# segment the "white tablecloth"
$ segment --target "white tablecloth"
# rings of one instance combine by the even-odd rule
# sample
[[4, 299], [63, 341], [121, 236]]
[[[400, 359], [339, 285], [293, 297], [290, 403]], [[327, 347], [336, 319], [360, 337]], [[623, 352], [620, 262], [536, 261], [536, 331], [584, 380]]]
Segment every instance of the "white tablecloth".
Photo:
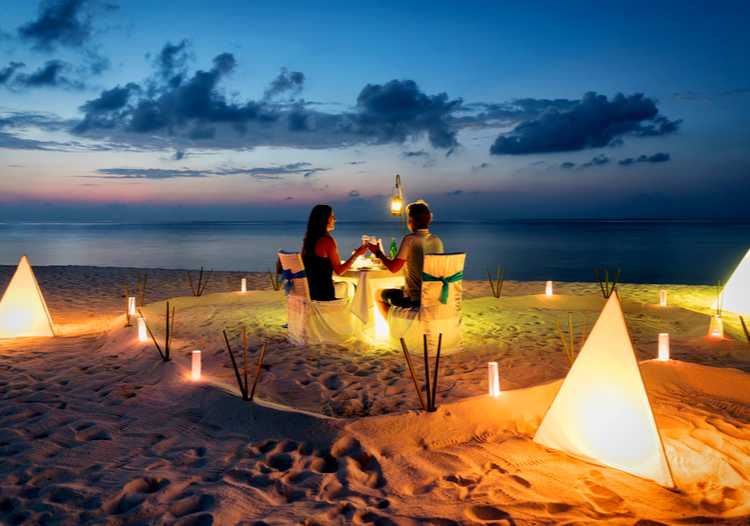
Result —
[[340, 278], [355, 283], [357, 286], [355, 294], [352, 301], [352, 312], [367, 326], [372, 325], [374, 318], [374, 312], [376, 297], [380, 290], [391, 288], [400, 288], [404, 286], [405, 280], [402, 273], [392, 273], [386, 269], [381, 270], [351, 270], [347, 272]]

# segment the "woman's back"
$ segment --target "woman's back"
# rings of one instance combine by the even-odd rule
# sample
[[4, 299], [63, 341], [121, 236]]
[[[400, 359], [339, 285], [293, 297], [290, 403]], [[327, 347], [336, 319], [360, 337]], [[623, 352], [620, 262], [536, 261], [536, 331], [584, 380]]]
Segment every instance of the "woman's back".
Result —
[[[305, 268], [311, 299], [318, 301], [331, 301], [335, 299], [335, 291], [333, 281], [333, 266], [327, 253], [326, 247], [330, 242], [330, 237], [326, 236], [317, 241], [314, 252], [308, 253], [307, 251], [303, 252], [302, 257]], [[317, 255], [322, 252], [324, 256]]]

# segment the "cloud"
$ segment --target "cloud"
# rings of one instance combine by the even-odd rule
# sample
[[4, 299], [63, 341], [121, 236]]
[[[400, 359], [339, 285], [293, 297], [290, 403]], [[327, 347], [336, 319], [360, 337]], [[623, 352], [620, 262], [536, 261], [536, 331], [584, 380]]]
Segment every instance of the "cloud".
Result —
[[405, 151], [402, 153], [402, 157], [407, 158], [412, 158], [429, 157], [429, 153], [424, 150], [418, 150], [416, 151]]
[[602, 154], [596, 156], [589, 161], [585, 163], [579, 164], [579, 169], [584, 169], [597, 166], [602, 166], [610, 163], [610, 158]]
[[278, 76], [273, 80], [265, 91], [264, 95], [264, 99], [269, 100], [283, 94], [287, 94], [291, 97], [300, 93], [304, 86], [305, 78], [304, 73], [297, 71], [289, 71], [283, 67]]
[[671, 160], [671, 155], [668, 153], [661, 152], [651, 155], [641, 155], [636, 158], [626, 158], [619, 161], [618, 164], [624, 166], [629, 166], [640, 163], [660, 163], [667, 162]]
[[473, 166], [472, 165], [471, 170], [475, 172], [483, 170], [490, 167], [490, 163], [484, 162], [477, 165]]
[[490, 149], [492, 155], [517, 155], [581, 150], [615, 145], [621, 143], [623, 136], [659, 136], [675, 132], [681, 121], [669, 119], [659, 114], [655, 101], [641, 94], [629, 95], [617, 94], [610, 101], [606, 96], [588, 92], [575, 104], [566, 108], [548, 107], [538, 116], [523, 121], [511, 131], [499, 135]]
[[569, 162], [564, 162], [560, 164], [560, 167], [567, 170], [572, 169], [576, 166], [576, 163], [567, 161]]
[[462, 99], [450, 99], [446, 93], [440, 93], [436, 95], [428, 95], [422, 92], [413, 80], [393, 80], [383, 84], [367, 84], [361, 91], [357, 99], [357, 113], [352, 116], [355, 132], [366, 135], [382, 143], [394, 142], [403, 143], [409, 138], [417, 138], [425, 134], [433, 147], [441, 149], [452, 149], [458, 146], [456, 135], [457, 131], [451, 121], [452, 114], [462, 108]]
[[91, 22], [91, 15], [83, 11], [87, 0], [48, 0], [40, 5], [39, 12], [36, 19], [18, 28], [18, 34], [21, 39], [31, 42], [36, 49], [48, 51], [53, 49], [58, 45], [73, 47], [82, 47], [89, 39], [92, 33]]
[[11, 83], [11, 79], [16, 72], [18, 70], [26, 66], [23, 62], [19, 62], [11, 61], [8, 65], [0, 70], [0, 85], [8, 85]]
[[351, 190], [348, 195], [349, 195], [350, 198], [359, 198], [360, 196], [360, 192], [356, 190]]
[[13, 79], [12, 86], [16, 88], [32, 88], [55, 87], [78, 90], [83, 89], [85, 86], [83, 82], [70, 76], [69, 73], [72, 69], [70, 65], [60, 60], [49, 60], [41, 67], [29, 74], [21, 73], [16, 73]]
[[102, 168], [95, 171], [102, 175], [93, 176], [84, 176], [105, 179], [154, 179], [191, 178], [203, 178], [220, 176], [246, 175], [258, 179], [281, 179], [282, 176], [300, 174], [307, 177], [317, 173], [329, 170], [328, 168], [313, 167], [309, 162], [299, 162], [278, 166], [256, 167], [247, 168], [227, 167], [207, 170], [185, 169], [131, 168]]
[[194, 58], [188, 40], [184, 39], [176, 44], [167, 42], [155, 59], [154, 62], [158, 74], [162, 79], [170, 84], [179, 85], [187, 74], [187, 66]]

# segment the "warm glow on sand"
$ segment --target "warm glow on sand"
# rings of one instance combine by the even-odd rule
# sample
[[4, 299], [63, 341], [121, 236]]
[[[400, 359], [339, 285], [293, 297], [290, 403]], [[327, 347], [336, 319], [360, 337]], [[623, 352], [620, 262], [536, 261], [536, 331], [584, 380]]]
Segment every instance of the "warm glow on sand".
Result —
[[54, 325], [28, 259], [24, 255], [19, 262], [16, 270], [0, 301], [0, 338], [6, 338], [30, 336], [54, 336]]
[[575, 456], [619, 469], [635, 475], [653, 480], [664, 486], [673, 487], [673, 481], [629, 336], [617, 294], [613, 292], [544, 418], [533, 440], [542, 445], [567, 452]]
[[377, 307], [373, 309], [374, 313], [374, 329], [375, 339], [382, 342], [387, 341], [390, 333], [387, 319], [383, 315]]

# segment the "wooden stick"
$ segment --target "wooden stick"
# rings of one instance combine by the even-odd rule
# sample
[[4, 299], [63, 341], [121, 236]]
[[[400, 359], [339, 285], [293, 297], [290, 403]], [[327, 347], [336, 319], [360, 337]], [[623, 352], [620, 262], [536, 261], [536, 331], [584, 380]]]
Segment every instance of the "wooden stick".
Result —
[[739, 316], [740, 321], [747, 340], [749, 344], [750, 342], [750, 331], [747, 326], [743, 317]]
[[169, 360], [170, 333], [170, 306], [169, 302], [166, 302], [166, 315], [165, 338], [165, 351], [166, 359]]
[[490, 272], [490, 270], [487, 270], [487, 274], [489, 283], [490, 283], [491, 291], [493, 295], [493, 297], [497, 297], [497, 295], [495, 289], [495, 285], [494, 281]]
[[268, 345], [264, 342], [259, 358], [258, 362], [255, 376], [250, 395], [250, 401], [254, 400], [253, 399], [257, 384], [261, 374], [263, 361], [267, 346]]
[[425, 387], [427, 399], [427, 412], [431, 411], [432, 405], [432, 399], [430, 387], [429, 363], [428, 358], [428, 354], [427, 335], [423, 333], [423, 349], [424, 363], [425, 383]]
[[144, 324], [152, 340], [163, 361], [169, 361], [165, 359], [165, 358], [160, 346], [159, 345], [156, 338], [148, 324], [143, 316], [143, 315], [141, 311], [139, 311], [139, 312], [141, 316], [144, 320]]
[[242, 400], [247, 400], [247, 392], [246, 388], [243, 384], [239, 372], [230, 343], [225, 329], [223, 331], [223, 334], [225, 342], [231, 361], [238, 385], [240, 389], [242, 396]]
[[400, 338], [400, 341], [412, 380], [421, 406], [424, 411], [428, 411], [426, 406], [420, 389], [418, 383], [411, 359], [404, 338]]
[[433, 373], [432, 399], [432, 411], [437, 411], [436, 400], [437, 388], [438, 374], [442, 341], [442, 333], [439, 334], [438, 342], [436, 358], [435, 367]]
[[243, 371], [245, 391], [247, 391], [248, 385], [248, 354], [249, 348], [247, 335], [247, 331], [246, 327], [243, 327], [242, 332], [243, 359]]

